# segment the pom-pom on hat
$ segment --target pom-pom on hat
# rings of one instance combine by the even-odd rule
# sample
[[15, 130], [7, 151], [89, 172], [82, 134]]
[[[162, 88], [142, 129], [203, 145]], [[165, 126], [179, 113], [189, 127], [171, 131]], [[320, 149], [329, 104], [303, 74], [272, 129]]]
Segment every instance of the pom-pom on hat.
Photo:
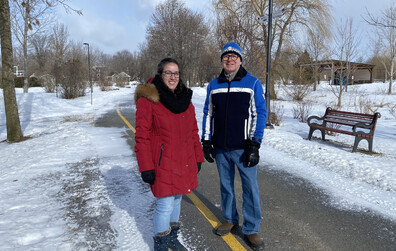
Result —
[[223, 56], [229, 53], [231, 53], [235, 54], [240, 57], [240, 58], [242, 62], [242, 51], [238, 44], [237, 44], [234, 42], [230, 42], [226, 44], [225, 44], [222, 50], [221, 59], [222, 61]]

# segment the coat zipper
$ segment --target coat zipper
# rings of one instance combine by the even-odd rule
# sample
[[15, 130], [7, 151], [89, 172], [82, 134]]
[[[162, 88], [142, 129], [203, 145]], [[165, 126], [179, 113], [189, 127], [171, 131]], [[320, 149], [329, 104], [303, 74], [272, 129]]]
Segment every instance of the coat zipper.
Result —
[[160, 166], [162, 157], [162, 154], [164, 146], [165, 145], [161, 144], [161, 148], [160, 155], [159, 159], [158, 166]]
[[225, 112], [224, 129], [224, 145], [226, 148], [227, 144], [227, 127], [228, 107], [230, 91], [231, 81], [228, 81], [228, 88], [226, 100], [226, 108]]

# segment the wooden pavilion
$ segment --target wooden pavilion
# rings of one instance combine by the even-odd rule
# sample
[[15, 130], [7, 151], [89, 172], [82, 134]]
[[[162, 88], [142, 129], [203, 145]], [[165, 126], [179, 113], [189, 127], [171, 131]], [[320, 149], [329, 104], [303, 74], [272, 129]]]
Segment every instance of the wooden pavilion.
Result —
[[375, 65], [337, 60], [325, 60], [321, 61], [317, 61], [309, 64], [300, 65], [300, 67], [318, 67], [318, 71], [320, 74], [320, 81], [328, 81], [336, 85], [341, 78], [340, 76], [343, 75], [343, 81], [345, 81], [345, 77], [348, 69], [350, 69], [349, 79], [348, 84], [367, 83], [373, 83], [373, 70]]

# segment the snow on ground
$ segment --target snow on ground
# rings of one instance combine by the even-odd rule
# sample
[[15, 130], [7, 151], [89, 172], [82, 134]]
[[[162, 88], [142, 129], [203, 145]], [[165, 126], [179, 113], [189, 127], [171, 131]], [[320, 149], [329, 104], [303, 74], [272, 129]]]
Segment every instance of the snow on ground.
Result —
[[[0, 250], [83, 250], [110, 247], [120, 250], [149, 250], [152, 245], [151, 232], [151, 221], [154, 205], [154, 199], [148, 187], [141, 182], [135, 158], [126, 140], [127, 128], [103, 128], [94, 126], [94, 121], [109, 111], [115, 109], [117, 103], [133, 103], [134, 86], [113, 91], [102, 92], [96, 87], [93, 93], [93, 106], [89, 95], [73, 100], [58, 99], [55, 94], [46, 93], [40, 88], [30, 88], [28, 94], [23, 94], [22, 89], [16, 89], [21, 124], [24, 135], [32, 138], [23, 142], [10, 144], [6, 142], [6, 128], [3, 95], [0, 91], [0, 157], [2, 161], [0, 172]], [[281, 118], [281, 124], [272, 130], [266, 130], [260, 153], [261, 157], [260, 168], [268, 168], [285, 171], [304, 178], [328, 193], [332, 199], [329, 203], [342, 209], [370, 211], [396, 221], [396, 117], [390, 108], [396, 104], [396, 95], [386, 95], [387, 82], [351, 86], [343, 96], [343, 109], [360, 112], [367, 103], [382, 115], [378, 122], [374, 139], [374, 155], [361, 151], [352, 154], [353, 137], [346, 135], [326, 136], [329, 141], [323, 142], [317, 138], [310, 141], [306, 140], [308, 133], [308, 125], [293, 118], [293, 111], [297, 106], [282, 88], [278, 88], [278, 100], [272, 102]], [[335, 105], [336, 99], [328, 84], [322, 83], [316, 92], [310, 92], [306, 99], [312, 102], [310, 114], [323, 115], [326, 107]], [[198, 124], [201, 129], [202, 111], [206, 92], [205, 88], [194, 88], [193, 102], [196, 107]], [[358, 147], [363, 150], [367, 149], [367, 143], [363, 140]], [[319, 138], [319, 131], [313, 135]]]

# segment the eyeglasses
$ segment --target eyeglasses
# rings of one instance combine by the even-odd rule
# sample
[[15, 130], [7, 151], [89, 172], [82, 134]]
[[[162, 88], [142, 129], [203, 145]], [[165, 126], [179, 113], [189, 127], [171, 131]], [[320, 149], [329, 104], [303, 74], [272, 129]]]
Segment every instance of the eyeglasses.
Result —
[[235, 61], [239, 58], [238, 57], [236, 54], [227, 54], [229, 55], [224, 55], [222, 59], [224, 61], [230, 60]]
[[164, 71], [163, 74], [168, 78], [170, 78], [173, 74], [175, 78], [178, 78], [180, 75], [180, 73], [178, 72]]

